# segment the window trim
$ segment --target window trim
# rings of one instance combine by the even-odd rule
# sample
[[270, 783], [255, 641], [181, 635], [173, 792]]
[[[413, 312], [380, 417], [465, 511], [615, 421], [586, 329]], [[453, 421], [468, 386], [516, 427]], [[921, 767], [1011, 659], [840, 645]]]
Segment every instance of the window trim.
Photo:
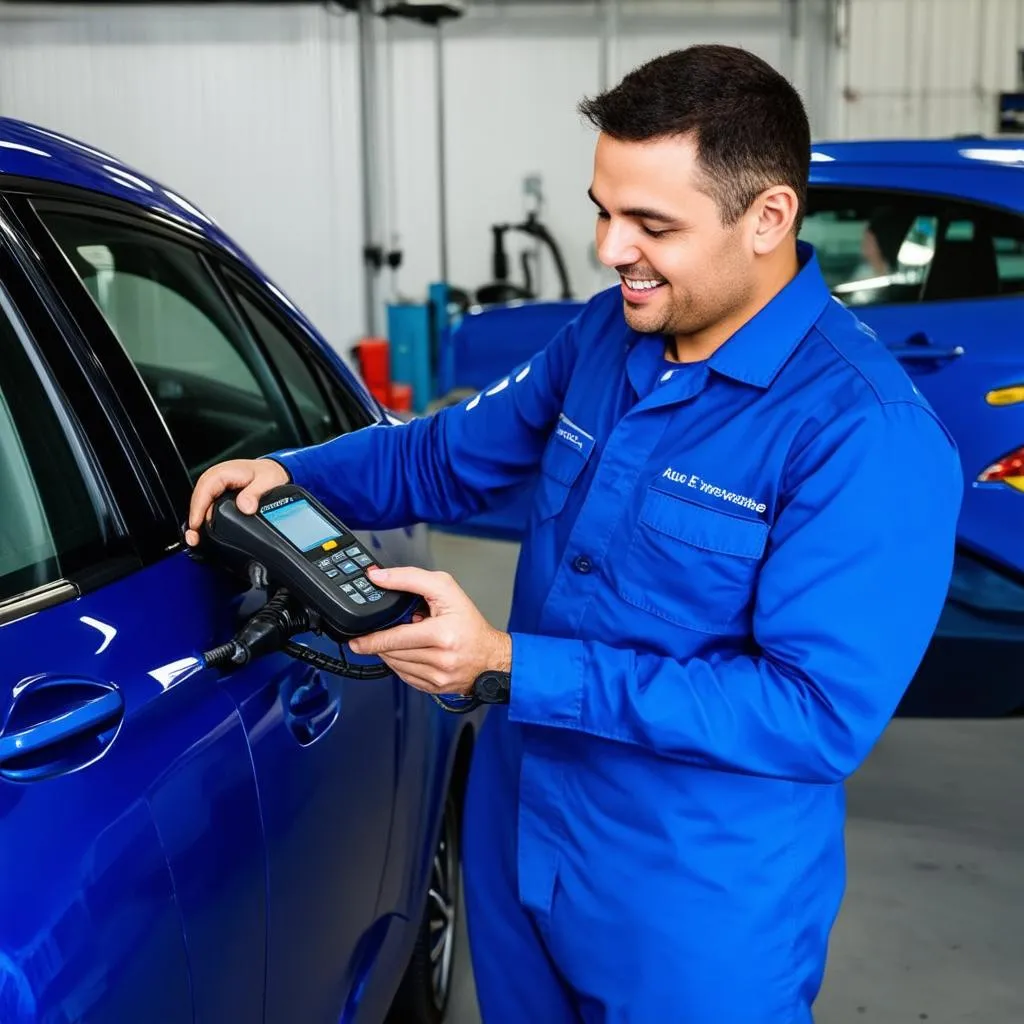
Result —
[[99, 513], [100, 534], [94, 558], [89, 548], [81, 564], [68, 571], [67, 564], [61, 567], [65, 575], [0, 600], [0, 625], [61, 603], [135, 571], [144, 564], [139, 545], [131, 526], [144, 499], [132, 477], [128, 462], [99, 407], [100, 400], [86, 380], [59, 325], [50, 318], [30, 269], [19, 257], [19, 239], [0, 208], [0, 278], [5, 282], [0, 296], [0, 316], [7, 318], [38, 380], [46, 402], [69, 445], [71, 455]]
[[[340, 435], [378, 422], [354, 392], [342, 382], [339, 386], [344, 389], [344, 402], [330, 379], [339, 375], [336, 367], [331, 366], [323, 356], [296, 327], [295, 323], [281, 310], [279, 300], [242, 265], [221, 259], [213, 262], [212, 269], [222, 281], [222, 288], [276, 374], [281, 377], [280, 370], [235, 294], [236, 289], [243, 291], [256, 306], [260, 307], [289, 343], [313, 377], [315, 383], [333, 415]], [[307, 444], [313, 442], [304, 423], [302, 424]], [[283, 378], [281, 382], [290, 402], [294, 403]], [[301, 422], [301, 414], [296, 406], [295, 412]]]
[[31, 615], [59, 605], [82, 595], [79, 587], [70, 581], [62, 578], [34, 589], [26, 591], [5, 600], [0, 600], [0, 626], [4, 626]]
[[170, 530], [176, 505], [188, 501], [191, 491], [187, 471], [149, 393], [131, 361], [64, 254], [32, 205], [36, 199], [50, 201], [50, 190], [44, 188], [36, 192], [3, 197], [34, 249], [38, 283], [56, 319], [61, 322], [64, 332], [78, 347], [78, 360], [87, 374], [90, 387], [97, 393], [115, 432], [115, 443], [130, 455], [134, 479], [147, 495], [146, 508], [139, 510], [131, 529], [147, 539], [144, 558], [151, 562], [181, 544], [176, 529]]
[[[957, 210], [979, 211], [979, 220], [1003, 217], [1018, 220], [1024, 236], [1024, 214], [1012, 208], [954, 194], [873, 184], [850, 185], [834, 182], [812, 182], [809, 187], [807, 216], [810, 216], [810, 197], [816, 193], [837, 193], [887, 196], [899, 200], [932, 202], [936, 205], [936, 215], [940, 221], [940, 232], [951, 220], [958, 219], [950, 214], [950, 209]], [[900, 309], [953, 303], [1022, 300], [1024, 292], [965, 297], [941, 298], [928, 298], [928, 276], [922, 282], [918, 298], [912, 301], [882, 302], [855, 309]]]

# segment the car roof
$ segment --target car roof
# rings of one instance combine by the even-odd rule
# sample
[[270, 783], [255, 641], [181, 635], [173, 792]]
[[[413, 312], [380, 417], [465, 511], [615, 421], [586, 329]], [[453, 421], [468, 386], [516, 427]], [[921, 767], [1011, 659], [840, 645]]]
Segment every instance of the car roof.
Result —
[[966, 135], [952, 138], [820, 141], [812, 146], [810, 184], [817, 187], [879, 188], [940, 195], [1002, 208], [1019, 213], [1024, 211], [1024, 138]]
[[1024, 171], [1024, 138], [975, 135], [966, 135], [949, 138], [858, 140], [822, 140], [812, 145], [812, 162], [835, 162], [848, 164], [897, 165], [910, 165], [952, 168], [973, 168], [981, 165], [1009, 167]]
[[163, 214], [190, 228], [249, 263], [246, 257], [223, 232], [214, 220], [187, 199], [115, 156], [71, 137], [34, 124], [0, 116], [0, 175], [41, 180], [81, 187], [111, 197], [128, 201], [155, 213]]

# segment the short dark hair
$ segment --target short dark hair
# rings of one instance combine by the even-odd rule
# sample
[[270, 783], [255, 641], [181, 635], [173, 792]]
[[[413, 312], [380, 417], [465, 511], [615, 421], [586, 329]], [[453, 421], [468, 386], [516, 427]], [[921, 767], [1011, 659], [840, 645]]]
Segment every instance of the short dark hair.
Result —
[[581, 103], [578, 109], [600, 131], [620, 141], [646, 141], [691, 135], [694, 139], [703, 176], [702, 190], [717, 202], [723, 223], [734, 224], [763, 190], [774, 185], [787, 185], [795, 191], [799, 202], [795, 227], [799, 231], [806, 205], [811, 143], [809, 122], [801, 97], [784, 76], [762, 59], [744, 49], [722, 45], [697, 45], [660, 56], [636, 68], [611, 90]]

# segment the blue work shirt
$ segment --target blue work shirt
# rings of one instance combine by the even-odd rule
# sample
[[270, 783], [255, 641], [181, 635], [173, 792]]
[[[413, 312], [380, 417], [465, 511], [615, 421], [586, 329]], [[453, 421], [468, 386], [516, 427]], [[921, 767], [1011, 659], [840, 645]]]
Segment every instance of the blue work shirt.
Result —
[[618, 288], [598, 295], [534, 358], [476, 397], [400, 428], [374, 427], [280, 458], [297, 482], [320, 495], [356, 526], [383, 528], [418, 521], [449, 523], [478, 512], [541, 474], [515, 581], [512, 615], [512, 705], [494, 714], [480, 769], [518, 790], [518, 886], [521, 902], [541, 915], [549, 909], [556, 883], [578, 903], [624, 922], [618, 957], [643, 970], [643, 943], [632, 952], [629, 927], [650, 925], [707, 986], [750, 980], [767, 1021], [797, 1020], [821, 983], [827, 937], [844, 891], [844, 780], [861, 764], [894, 712], [933, 635], [951, 575], [962, 478], [954, 443], [885, 346], [830, 295], [812, 251], [801, 243], [799, 274], [705, 362], [675, 366], [664, 361], [664, 338], [635, 333], [626, 324]]

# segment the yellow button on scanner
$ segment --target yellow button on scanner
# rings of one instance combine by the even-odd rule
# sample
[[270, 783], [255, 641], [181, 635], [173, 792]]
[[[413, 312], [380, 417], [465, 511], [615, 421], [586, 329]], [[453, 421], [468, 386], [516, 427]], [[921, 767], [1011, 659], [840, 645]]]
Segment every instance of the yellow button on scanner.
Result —
[[326, 542], [321, 546], [324, 551], [329, 551], [334, 549], [334, 548], [338, 547], [338, 542], [335, 540], [331, 540]]

